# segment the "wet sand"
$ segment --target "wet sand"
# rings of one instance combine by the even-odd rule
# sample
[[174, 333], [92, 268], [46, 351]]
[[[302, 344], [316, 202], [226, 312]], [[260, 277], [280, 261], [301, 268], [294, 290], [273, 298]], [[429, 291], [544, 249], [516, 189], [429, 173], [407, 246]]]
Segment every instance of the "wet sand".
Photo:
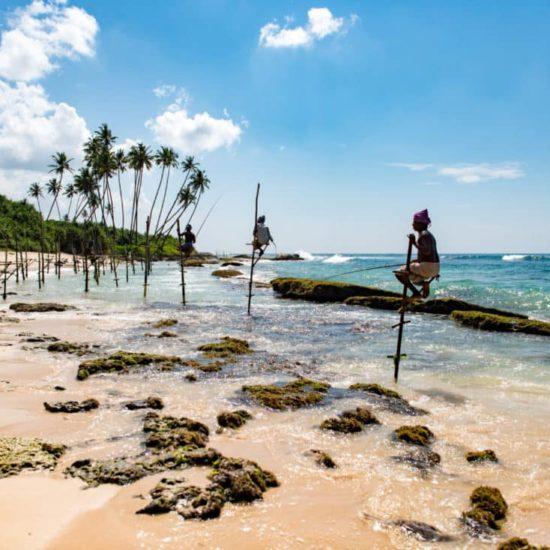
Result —
[[[99, 307], [54, 314], [19, 314], [20, 323], [0, 323], [0, 436], [30, 436], [68, 445], [69, 450], [53, 472], [28, 472], [0, 480], [0, 548], [100, 549], [113, 548], [423, 548], [427, 545], [386, 524], [398, 518], [427, 522], [458, 538], [451, 544], [429, 544], [436, 548], [468, 548], [495, 547], [468, 537], [459, 522], [460, 513], [468, 507], [468, 495], [479, 484], [498, 486], [510, 505], [508, 519], [495, 541], [522, 535], [541, 545], [550, 540], [547, 516], [550, 505], [550, 455], [547, 394], [499, 391], [487, 392], [487, 388], [446, 385], [401, 384], [399, 390], [412, 404], [430, 410], [430, 416], [413, 418], [374, 409], [382, 424], [368, 428], [361, 434], [338, 436], [319, 431], [322, 419], [366, 403], [362, 396], [332, 401], [320, 407], [290, 412], [274, 412], [247, 403], [254, 418], [240, 430], [215, 433], [217, 413], [243, 405], [237, 397], [242, 384], [282, 379], [280, 373], [267, 374], [253, 370], [247, 375], [205, 378], [193, 384], [184, 381], [181, 373], [157, 373], [146, 369], [134, 374], [97, 376], [80, 383], [74, 378], [80, 357], [49, 353], [36, 344], [21, 343], [20, 333], [45, 334], [72, 341], [99, 344], [106, 350], [123, 345], [129, 327], [141, 334], [150, 330], [141, 317], [100, 315]], [[64, 477], [63, 469], [77, 459], [136, 455], [141, 449], [141, 421], [145, 411], [126, 411], [123, 402], [153, 394], [161, 396], [165, 403], [163, 414], [184, 415], [207, 424], [211, 430], [209, 445], [225, 455], [252, 459], [277, 476], [282, 486], [265, 492], [263, 500], [247, 506], [228, 504], [219, 519], [204, 522], [182, 520], [176, 513], [150, 517], [134, 513], [145, 504], [148, 492], [164, 474], [154, 475], [124, 487], [108, 485], [85, 490], [82, 481]], [[441, 454], [441, 465], [425, 475], [390, 459], [404, 448], [391, 440], [390, 433], [401, 424], [427, 424], [438, 437], [432, 449]], [[96, 397], [102, 406], [96, 411], [71, 415], [46, 413], [42, 402], [83, 398]], [[463, 460], [466, 450], [494, 449], [502, 464], [473, 466]], [[306, 452], [313, 448], [328, 451], [339, 466], [334, 470], [320, 469]], [[208, 468], [195, 468], [167, 474], [205, 485]], [[141, 337], [131, 345], [144, 351], [161, 350], [165, 343]], [[192, 354], [194, 347], [181, 337], [181, 356]], [[218, 335], [202, 334], [203, 341], [213, 341]], [[329, 380], [333, 385], [350, 383], [346, 380]], [[63, 385], [67, 391], [55, 392], [54, 385]], [[253, 340], [253, 347], [261, 348], [262, 340]], [[185, 323], [184, 312], [176, 314]]]

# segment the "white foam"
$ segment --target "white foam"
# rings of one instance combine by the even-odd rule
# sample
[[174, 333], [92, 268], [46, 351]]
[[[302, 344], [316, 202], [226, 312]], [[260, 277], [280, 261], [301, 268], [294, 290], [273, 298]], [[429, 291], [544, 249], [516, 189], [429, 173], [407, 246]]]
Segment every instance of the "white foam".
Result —
[[350, 257], [346, 257], [339, 254], [336, 254], [323, 260], [323, 263], [336, 264], [338, 264], [345, 263], [353, 259]]
[[318, 258], [309, 252], [301, 250], [299, 250], [296, 252], [299, 256], [299, 257], [306, 261], [312, 261], [317, 259]]
[[503, 261], [520, 261], [526, 259], [527, 256], [525, 255], [511, 254], [507, 255], [503, 255], [502, 258]]

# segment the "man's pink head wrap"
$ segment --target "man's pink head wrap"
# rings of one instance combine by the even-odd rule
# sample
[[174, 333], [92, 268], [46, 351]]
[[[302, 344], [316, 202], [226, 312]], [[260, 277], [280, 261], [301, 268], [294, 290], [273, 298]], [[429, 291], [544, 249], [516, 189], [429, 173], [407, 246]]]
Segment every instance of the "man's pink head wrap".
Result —
[[431, 221], [427, 209], [423, 210], [415, 213], [413, 219], [415, 222], [419, 222], [424, 223], [427, 225], [431, 225]]

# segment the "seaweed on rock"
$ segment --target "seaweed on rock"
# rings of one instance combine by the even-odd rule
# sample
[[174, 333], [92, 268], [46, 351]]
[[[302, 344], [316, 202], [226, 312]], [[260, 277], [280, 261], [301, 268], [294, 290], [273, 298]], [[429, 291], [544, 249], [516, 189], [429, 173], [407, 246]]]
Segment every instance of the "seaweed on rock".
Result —
[[73, 306], [64, 304], [54, 303], [18, 303], [10, 304], [10, 310], [17, 312], [43, 313], [44, 312], [63, 312], [69, 310], [73, 310], [77, 309]]
[[97, 409], [99, 406], [99, 402], [95, 399], [91, 398], [80, 402], [72, 400], [64, 402], [59, 402], [51, 404], [45, 402], [43, 403], [44, 407], [48, 412], [53, 413], [72, 413], [87, 412], [91, 410]]
[[184, 417], [162, 416], [153, 412], [149, 412], [144, 419], [143, 430], [146, 435], [145, 445], [156, 452], [167, 450], [173, 450], [179, 447], [205, 447], [208, 441], [209, 431], [207, 426], [197, 421]]
[[65, 353], [77, 355], [81, 356], [86, 354], [90, 352], [91, 345], [87, 344], [83, 344], [73, 343], [65, 341], [59, 341], [51, 343], [46, 347], [47, 351], [54, 353]]
[[484, 486], [480, 486], [473, 491], [470, 496], [471, 509], [463, 513], [462, 519], [469, 533], [473, 536], [481, 536], [491, 532], [491, 530], [499, 530], [506, 517], [508, 506], [499, 489], [492, 487]]
[[253, 352], [250, 348], [250, 344], [245, 340], [225, 336], [218, 342], [204, 344], [198, 347], [198, 351], [201, 351], [206, 357], [214, 357], [225, 358], [237, 355], [243, 355], [253, 353]]
[[498, 459], [495, 452], [491, 449], [487, 449], [482, 451], [473, 451], [466, 453], [465, 457], [468, 462], [472, 463], [489, 462], [498, 463]]
[[362, 431], [365, 425], [380, 424], [377, 418], [373, 415], [371, 411], [363, 407], [358, 407], [354, 410], [343, 411], [339, 416], [327, 419], [321, 423], [320, 428], [324, 430], [333, 431], [343, 433], [354, 433]]
[[311, 449], [308, 453], [313, 456], [317, 465], [328, 469], [332, 469], [337, 468], [337, 464], [335, 462], [329, 454], [321, 450], [315, 449]]
[[406, 443], [419, 446], [429, 446], [436, 437], [428, 427], [420, 425], [406, 425], [400, 427], [393, 432], [394, 439]]
[[125, 408], [130, 410], [149, 409], [159, 410], [164, 408], [164, 404], [161, 398], [157, 396], [150, 396], [145, 399], [141, 400], [137, 400], [131, 401], [125, 404]]
[[497, 546], [497, 550], [549, 550], [550, 547], [546, 546], [539, 546], [531, 545], [527, 539], [518, 537], [513, 537], [501, 543]]
[[244, 385], [241, 390], [256, 402], [266, 407], [277, 410], [297, 409], [317, 404], [323, 400], [330, 386], [329, 384], [305, 378], [299, 378], [281, 386], [273, 385]]
[[245, 424], [252, 416], [248, 411], [244, 410], [236, 410], [234, 411], [225, 411], [221, 413], [217, 416], [217, 422], [220, 427], [226, 427], [235, 429], [239, 428]]
[[387, 410], [396, 414], [414, 416], [418, 416], [428, 414], [428, 411], [413, 406], [397, 392], [375, 383], [355, 383], [348, 388], [353, 391], [360, 391], [375, 399], [375, 403]]
[[53, 469], [56, 465], [58, 460], [65, 452], [67, 447], [60, 444], [53, 444], [45, 442], [37, 438], [0, 437], [0, 478], [6, 477], [19, 474], [23, 470]]
[[454, 311], [451, 316], [453, 320], [462, 325], [481, 330], [501, 332], [510, 332], [544, 336], [550, 336], [550, 322], [508, 317], [475, 311]]

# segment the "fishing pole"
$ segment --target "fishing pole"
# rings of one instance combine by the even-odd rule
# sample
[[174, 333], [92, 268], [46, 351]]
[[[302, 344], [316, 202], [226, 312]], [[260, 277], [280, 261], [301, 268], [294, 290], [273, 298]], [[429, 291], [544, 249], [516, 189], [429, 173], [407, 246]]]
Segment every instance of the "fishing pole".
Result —
[[404, 264], [400, 263], [398, 264], [389, 264], [385, 265], [359, 269], [341, 273], [336, 274], [332, 276], [321, 279], [322, 281], [332, 279], [336, 277], [361, 272], [380, 269], [396, 267], [400, 267]]
[[221, 199], [223, 195], [220, 195], [220, 196], [211, 207], [207, 213], [205, 217], [196, 234], [197, 238], [200, 233], [207, 220], [214, 209]]

